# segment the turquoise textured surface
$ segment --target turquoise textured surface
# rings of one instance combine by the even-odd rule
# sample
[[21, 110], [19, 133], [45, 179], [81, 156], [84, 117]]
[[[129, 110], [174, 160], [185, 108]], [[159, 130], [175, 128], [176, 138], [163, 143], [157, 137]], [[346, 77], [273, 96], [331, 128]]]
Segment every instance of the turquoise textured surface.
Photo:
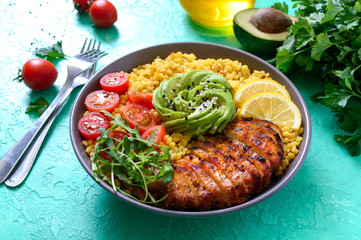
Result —
[[[135, 208], [121, 201], [103, 189], [89, 177], [78, 161], [72, 149], [69, 133], [69, 120], [72, 103], [80, 89], [72, 93], [61, 113], [54, 122], [30, 174], [22, 186], [12, 189], [0, 184], [0, 239], [186, 239], [361, 239], [361, 157], [350, 157], [346, 150], [333, 140], [333, 134], [337, 133], [338, 122], [329, 109], [310, 101], [310, 96], [321, 90], [321, 80], [313, 76], [302, 78], [293, 73], [288, 77], [295, 83], [307, 103], [311, 116], [313, 128], [312, 144], [308, 155], [300, 171], [288, 185], [271, 197], [252, 207], [223, 216], [198, 219], [192, 219], [162, 216]], [[54, 86], [42, 92], [34, 92], [21, 83], [11, 81], [25, 62], [34, 57], [33, 52], [36, 47], [48, 46], [62, 39], [65, 53], [70, 56], [78, 52], [86, 36], [102, 40], [102, 49], [110, 53], [98, 63], [98, 69], [119, 57], [141, 48], [163, 43], [188, 41], [211, 42], [243, 49], [230, 30], [209, 30], [195, 24], [181, 7], [177, 0], [134, 0], [112, 1], [118, 10], [118, 20], [114, 26], [106, 29], [94, 27], [87, 15], [77, 13], [73, 8], [72, 1], [2, 0], [0, 4], [0, 49], [1, 55], [0, 66], [2, 77], [0, 88], [0, 156], [4, 155], [38, 118], [35, 114], [26, 114], [25, 110], [30, 102], [41, 96], [52, 102], [66, 78], [66, 59], [55, 63], [60, 74]], [[270, 7], [275, 1], [257, 1], [255, 7]]]

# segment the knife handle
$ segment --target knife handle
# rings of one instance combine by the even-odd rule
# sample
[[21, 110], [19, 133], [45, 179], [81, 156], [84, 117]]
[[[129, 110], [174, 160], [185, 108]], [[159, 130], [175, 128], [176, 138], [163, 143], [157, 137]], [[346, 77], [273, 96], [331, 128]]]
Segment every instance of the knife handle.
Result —
[[20, 185], [26, 178], [31, 169], [36, 158], [39, 150], [52, 124], [55, 118], [58, 114], [60, 112], [60, 108], [57, 108], [56, 112], [54, 112], [54, 114], [50, 116], [46, 124], [41, 132], [39, 136], [33, 144], [24, 154], [19, 164], [16, 168], [12, 173], [10, 177], [5, 181], [5, 185], [9, 187], [16, 187]]
[[47, 109], [34, 124], [16, 144], [0, 159], [0, 184], [4, 182], [10, 175], [14, 170], [16, 166], [22, 158], [25, 153], [35, 140], [40, 134], [49, 119], [54, 118], [65, 101], [67, 97], [73, 89], [71, 83], [68, 79], [53, 101]]

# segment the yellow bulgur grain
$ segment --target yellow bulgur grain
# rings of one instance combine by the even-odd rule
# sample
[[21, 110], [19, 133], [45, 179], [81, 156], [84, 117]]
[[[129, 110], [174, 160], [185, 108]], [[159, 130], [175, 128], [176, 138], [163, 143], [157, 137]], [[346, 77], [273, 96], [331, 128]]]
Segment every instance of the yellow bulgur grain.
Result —
[[[128, 73], [130, 84], [129, 91], [142, 92], [153, 92], [159, 85], [162, 81], [176, 74], [180, 74], [195, 69], [203, 69], [212, 71], [226, 77], [235, 91], [243, 84], [258, 79], [271, 79], [269, 74], [261, 70], [254, 70], [252, 73], [248, 66], [243, 64], [237, 60], [233, 61], [229, 59], [199, 59], [193, 54], [189, 54], [178, 52], [173, 52], [164, 59], [158, 57], [151, 63], [138, 66]], [[301, 136], [304, 130], [302, 127], [296, 132], [288, 127], [281, 127], [283, 133], [284, 145], [284, 156], [283, 163], [276, 172], [276, 176], [281, 175], [298, 153], [298, 148], [303, 139]], [[191, 142], [191, 136], [185, 136], [180, 133], [174, 133], [169, 136], [169, 132], [164, 138], [164, 143], [160, 144], [170, 147], [171, 160], [179, 159], [186, 154], [190, 154]], [[121, 96], [119, 106], [111, 113], [115, 116], [121, 114], [122, 108], [129, 103], [126, 94]], [[82, 143], [86, 147], [86, 151], [91, 157], [93, 154], [96, 141], [87, 140]], [[157, 111], [153, 109], [152, 112], [156, 118], [159, 125], [161, 123], [161, 119]], [[204, 136], [198, 136], [198, 140], [205, 141]], [[240, 109], [237, 109], [237, 116], [240, 116]]]

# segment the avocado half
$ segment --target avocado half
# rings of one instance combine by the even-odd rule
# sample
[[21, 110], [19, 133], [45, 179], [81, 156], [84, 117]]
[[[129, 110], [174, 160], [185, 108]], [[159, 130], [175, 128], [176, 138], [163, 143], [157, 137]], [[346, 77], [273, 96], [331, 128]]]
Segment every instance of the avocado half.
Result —
[[[261, 9], [253, 8], [249, 8], [251, 9], [246, 9], [239, 12], [234, 16], [233, 23], [233, 27], [234, 33], [238, 41], [246, 48], [251, 51], [256, 53], [269, 54], [275, 53], [277, 48], [282, 45], [283, 42], [286, 38], [289, 33], [287, 30], [287, 28], [280, 32], [276, 33], [271, 33], [259, 30], [255, 25], [253, 20], [256, 12]], [[298, 19], [294, 17], [283, 13], [293, 24]], [[269, 19], [266, 20], [269, 22]]]

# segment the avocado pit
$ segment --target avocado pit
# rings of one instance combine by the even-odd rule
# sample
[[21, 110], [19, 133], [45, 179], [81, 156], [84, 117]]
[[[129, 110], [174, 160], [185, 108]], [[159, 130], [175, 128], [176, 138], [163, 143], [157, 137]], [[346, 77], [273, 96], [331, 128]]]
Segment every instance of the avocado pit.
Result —
[[248, 50], [255, 53], [270, 54], [275, 53], [277, 48], [282, 45], [289, 33], [288, 30], [297, 19], [296, 17], [290, 16], [276, 9], [270, 8], [263, 8], [261, 9], [251, 8], [238, 12], [233, 19], [233, 27], [234, 33], [238, 41]]
[[258, 10], [251, 16], [250, 21], [257, 29], [263, 32], [268, 33], [279, 33], [287, 31], [288, 27], [292, 26], [292, 21], [290, 17], [282, 12], [276, 9], [272, 8], [263, 8]]

